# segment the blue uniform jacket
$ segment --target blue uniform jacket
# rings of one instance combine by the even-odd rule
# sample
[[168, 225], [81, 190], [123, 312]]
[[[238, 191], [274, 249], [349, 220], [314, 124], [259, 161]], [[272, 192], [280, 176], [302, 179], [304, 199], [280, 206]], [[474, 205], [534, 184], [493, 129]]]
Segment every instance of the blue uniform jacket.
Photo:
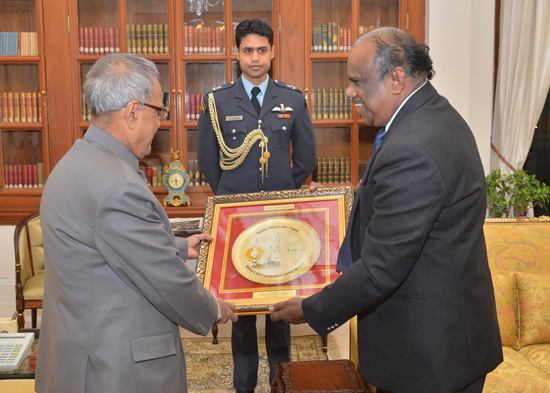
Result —
[[241, 165], [231, 170], [222, 170], [219, 165], [220, 148], [214, 131], [208, 106], [208, 93], [204, 95], [202, 108], [205, 108], [198, 121], [198, 155], [199, 165], [214, 193], [218, 195], [292, 189], [301, 187], [316, 166], [316, 147], [313, 127], [302, 92], [295, 88], [279, 81], [269, 80], [259, 118], [245, 90], [241, 78], [236, 81], [229, 83], [213, 90], [219, 122], [226, 145], [233, 149], [241, 146], [247, 134], [258, 127], [258, 120], [262, 121], [261, 128], [268, 139], [268, 148], [270, 155], [262, 177], [262, 166], [259, 161], [262, 151], [257, 141]]

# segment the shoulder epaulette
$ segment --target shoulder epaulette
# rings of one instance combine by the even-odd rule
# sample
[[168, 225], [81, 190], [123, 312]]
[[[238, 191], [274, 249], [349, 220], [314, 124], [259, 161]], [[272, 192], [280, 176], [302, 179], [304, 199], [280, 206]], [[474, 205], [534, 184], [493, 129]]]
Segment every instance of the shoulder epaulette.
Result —
[[233, 81], [230, 82], [220, 86], [215, 87], [209, 91], [208, 90], [207, 94], [210, 92], [215, 92], [229, 88], [234, 86], [235, 82]]
[[293, 90], [298, 92], [301, 93], [301, 90], [300, 90], [294, 86], [288, 84], [277, 80], [273, 80], [274, 83], [278, 86]]

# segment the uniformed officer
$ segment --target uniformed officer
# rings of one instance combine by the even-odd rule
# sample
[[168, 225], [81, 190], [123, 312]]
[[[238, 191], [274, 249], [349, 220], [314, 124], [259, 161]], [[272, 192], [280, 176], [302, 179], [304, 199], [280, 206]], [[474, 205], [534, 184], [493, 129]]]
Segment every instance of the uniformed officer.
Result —
[[[269, 78], [268, 74], [274, 54], [273, 49], [273, 29], [262, 20], [243, 20], [236, 28], [235, 41], [242, 75], [238, 80], [214, 89], [205, 95], [201, 104], [202, 113], [198, 122], [198, 159], [200, 168], [216, 195], [292, 189], [300, 188], [316, 167], [316, 149], [314, 131], [302, 92], [287, 84]], [[238, 392], [252, 392], [257, 384], [258, 354], [256, 323], [256, 316], [241, 316], [232, 328], [232, 348], [234, 363], [234, 385]], [[285, 323], [274, 322], [266, 318], [266, 346], [270, 368], [270, 382], [275, 374], [275, 366], [278, 362], [290, 361], [290, 326]]]

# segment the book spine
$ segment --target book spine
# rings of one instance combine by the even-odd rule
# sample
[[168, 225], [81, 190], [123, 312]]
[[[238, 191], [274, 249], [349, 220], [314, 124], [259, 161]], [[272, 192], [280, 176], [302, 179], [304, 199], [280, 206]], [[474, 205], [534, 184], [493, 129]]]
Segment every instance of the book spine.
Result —
[[13, 123], [14, 121], [14, 115], [13, 98], [13, 94], [12, 92], [8, 92], [7, 94], [7, 98], [8, 116], [8, 121], [9, 123]]
[[21, 121], [20, 116], [20, 97], [19, 92], [14, 92], [13, 95], [13, 103], [14, 113], [13, 118], [14, 116], [14, 122], [18, 123]]
[[38, 187], [41, 188], [42, 188], [44, 184], [44, 163], [42, 162], [38, 162], [37, 165], [37, 169]]
[[152, 54], [154, 53], [153, 48], [153, 26], [152, 24], [148, 24], [146, 27], [146, 31], [147, 39], [146, 38], [147, 46], [147, 53]]
[[118, 27], [114, 27], [113, 29], [114, 35], [114, 51], [115, 53], [119, 53], [120, 51], [120, 40], [119, 29]]
[[153, 24], [152, 27], [152, 37], [153, 35], [152, 41], [152, 45], [153, 53], [155, 54], [159, 54], [159, 25], [157, 24]]
[[8, 121], [8, 93], [6, 92], [2, 92], [1, 108], [2, 112], [2, 122], [7, 123]]
[[321, 52], [324, 53], [328, 52], [328, 26], [327, 24], [323, 24], [321, 27], [322, 35], [321, 34], [322, 40], [322, 47]]
[[81, 121], [86, 121], [86, 106], [85, 95], [83, 92], [81, 95]]
[[83, 27], [84, 34], [83, 43], [83, 54], [86, 55], [90, 54], [90, 40], [91, 42], [90, 35], [90, 27]]
[[79, 54], [82, 55], [84, 54], [84, 27], [80, 27], [79, 30]]
[[200, 26], [195, 26], [193, 29], [193, 53], [199, 53], [199, 47], [200, 43], [199, 40]]
[[37, 121], [38, 123], [38, 117], [37, 98], [37, 94], [36, 92], [32, 92], [31, 100], [32, 112], [32, 121], [36, 123]]
[[140, 24], [136, 24], [135, 27], [135, 52], [133, 53], [141, 54], [142, 50], [142, 41], [141, 26]]
[[42, 121], [42, 96], [40, 92], [37, 92], [37, 120], [40, 124]]
[[31, 181], [30, 186], [34, 187], [32, 188], [37, 188], [38, 186], [37, 166], [36, 164], [32, 164], [31, 166], [30, 164], [31, 172]]
[[[20, 95], [20, 121], [23, 122], [28, 122], [27, 117], [27, 109], [26, 98], [26, 94], [25, 92], [21, 92]], [[32, 116], [31, 119], [32, 121]]]
[[169, 37], [168, 32], [169, 34], [169, 28], [168, 24], [165, 24], [164, 26], [163, 35], [164, 49], [164, 53], [167, 54], [169, 53]]
[[158, 187], [158, 169], [156, 166], [151, 168], [152, 174], [152, 186], [156, 187], [157, 185]]

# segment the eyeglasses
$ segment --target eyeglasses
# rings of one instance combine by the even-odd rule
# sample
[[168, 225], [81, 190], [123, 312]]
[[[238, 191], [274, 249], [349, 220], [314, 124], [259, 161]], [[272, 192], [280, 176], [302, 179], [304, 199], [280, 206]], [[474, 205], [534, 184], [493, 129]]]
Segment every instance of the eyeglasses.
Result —
[[169, 109], [165, 107], [160, 107], [146, 103], [143, 103], [143, 105], [151, 108], [156, 110], [156, 116], [158, 120], [162, 121], [166, 120], [169, 114]]

